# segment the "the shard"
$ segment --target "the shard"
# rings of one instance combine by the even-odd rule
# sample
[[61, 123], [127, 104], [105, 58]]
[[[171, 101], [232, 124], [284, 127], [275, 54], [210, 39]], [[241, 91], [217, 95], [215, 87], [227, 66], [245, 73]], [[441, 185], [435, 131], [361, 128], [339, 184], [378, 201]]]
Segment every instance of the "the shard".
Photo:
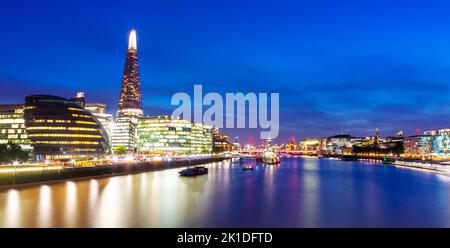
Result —
[[141, 108], [141, 100], [140, 81], [138, 60], [137, 51], [137, 43], [136, 32], [134, 29], [130, 32], [128, 48], [123, 76], [122, 81], [121, 92], [118, 106], [117, 117], [143, 117], [143, 112]]

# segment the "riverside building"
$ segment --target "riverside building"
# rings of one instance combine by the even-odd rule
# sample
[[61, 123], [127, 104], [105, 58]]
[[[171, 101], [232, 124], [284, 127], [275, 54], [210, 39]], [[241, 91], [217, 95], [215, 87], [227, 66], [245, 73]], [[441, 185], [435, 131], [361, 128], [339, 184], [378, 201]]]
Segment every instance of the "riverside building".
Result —
[[112, 135], [112, 131], [114, 123], [113, 120], [113, 116], [112, 114], [108, 114], [105, 112], [106, 106], [105, 104], [99, 103], [86, 103], [84, 108], [92, 114], [101, 124], [105, 130], [108, 135], [108, 140], [111, 145], [112, 139], [111, 140]]
[[347, 148], [352, 147], [352, 136], [350, 135], [336, 135], [330, 137], [321, 139], [321, 143], [320, 148], [321, 153], [331, 155], [342, 155], [343, 153], [344, 148]]
[[139, 66], [138, 62], [137, 47], [137, 42], [136, 31], [132, 30], [129, 36], [129, 41], [124, 70], [122, 79], [122, 83], [116, 118], [111, 130], [111, 141], [113, 149], [118, 146], [124, 146], [130, 154], [136, 152], [136, 140], [137, 142], [136, 134], [138, 121], [143, 115], [143, 111], [141, 108], [141, 98]]
[[24, 114], [26, 130], [38, 160], [50, 159], [51, 160], [63, 160], [94, 157], [104, 155], [109, 152], [109, 145], [106, 131], [93, 115], [78, 104], [65, 98], [45, 95], [34, 95], [25, 97], [25, 109]]
[[424, 134], [430, 136], [430, 145], [429, 152], [431, 156], [434, 156], [440, 158], [448, 158], [450, 155], [450, 128], [444, 128], [440, 129], [437, 129], [426, 131], [425, 130]]
[[143, 111], [141, 108], [141, 95], [140, 84], [141, 86], [140, 77], [138, 60], [137, 49], [137, 42], [136, 31], [132, 30], [129, 36], [128, 50], [127, 52], [123, 76], [119, 102], [118, 104], [117, 117], [126, 117], [133, 118], [131, 117], [139, 118], [143, 116]]
[[24, 108], [23, 104], [4, 104], [0, 106], [0, 144], [5, 144], [11, 142], [17, 144], [21, 146], [22, 150], [27, 151], [32, 151], [31, 143], [28, 137], [25, 126], [25, 122], [23, 114]]
[[405, 157], [413, 159], [419, 159], [423, 157], [428, 156], [430, 153], [430, 142], [431, 136], [427, 135], [411, 135], [413, 136], [406, 137], [404, 141], [404, 151]]
[[300, 150], [307, 152], [316, 153], [320, 150], [320, 143], [321, 143], [320, 139], [305, 139], [301, 141], [299, 145], [300, 146]]
[[218, 128], [214, 128], [212, 129], [213, 145], [213, 153], [229, 152], [233, 150], [234, 148], [234, 146], [230, 139], [229, 135], [225, 134], [221, 134]]
[[139, 154], [157, 155], [164, 154], [169, 154], [173, 155], [180, 154], [204, 154], [211, 153], [213, 148], [212, 127], [201, 123], [195, 123], [188, 120], [184, 120], [177, 117], [167, 116], [157, 116], [155, 117], [147, 117], [139, 119], [137, 130], [137, 150]]
[[136, 149], [136, 141], [137, 123], [137, 119], [127, 118], [121, 117], [123, 118], [118, 118], [114, 121], [111, 132], [112, 132], [111, 145], [113, 149], [118, 146], [122, 146], [126, 148], [128, 153], [134, 153]]

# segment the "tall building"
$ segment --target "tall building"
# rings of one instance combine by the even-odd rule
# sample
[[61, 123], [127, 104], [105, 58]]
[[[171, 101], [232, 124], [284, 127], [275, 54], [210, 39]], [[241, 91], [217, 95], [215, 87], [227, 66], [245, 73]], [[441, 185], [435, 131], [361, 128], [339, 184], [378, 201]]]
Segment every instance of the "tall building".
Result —
[[138, 141], [137, 149], [139, 154], [200, 154], [211, 153], [213, 148], [212, 127], [201, 123], [196, 123], [175, 117], [167, 116], [157, 116], [155, 117], [148, 117], [139, 119], [137, 131]]
[[138, 117], [138, 118], [143, 116], [143, 112], [141, 108], [141, 100], [140, 81], [138, 60], [137, 51], [137, 44], [136, 31], [132, 30], [129, 37], [128, 52], [127, 51], [125, 66], [122, 81], [121, 91], [120, 96], [117, 113], [117, 117]]
[[120, 118], [117, 118], [113, 124], [111, 131], [112, 133], [111, 138], [111, 142], [112, 150], [118, 146], [123, 146], [127, 149], [128, 153], [134, 153], [136, 148], [136, 144], [137, 120], [131, 118], [124, 117]]
[[112, 131], [114, 123], [113, 122], [113, 116], [114, 115], [105, 113], [105, 111], [106, 105], [101, 103], [85, 103], [84, 105], [86, 110], [90, 112], [101, 124], [105, 130], [108, 135], [108, 140], [111, 145], [112, 142]]
[[25, 126], [25, 122], [23, 114], [24, 107], [23, 104], [5, 104], [0, 106], [0, 144], [5, 144], [9, 142], [19, 144], [24, 151], [32, 151], [31, 143], [27, 135]]
[[34, 95], [25, 97], [25, 107], [24, 114], [26, 130], [34, 150], [39, 160], [47, 159], [56, 160], [61, 160], [92, 157], [103, 155], [109, 152], [109, 145], [106, 132], [94, 116], [76, 103], [61, 97], [42, 95]]
[[136, 31], [132, 30], [129, 37], [128, 49], [126, 57], [125, 66], [122, 81], [121, 91], [116, 116], [117, 117], [111, 129], [111, 141], [113, 149], [118, 146], [122, 146], [126, 147], [129, 153], [136, 151], [136, 135], [138, 119], [143, 116], [143, 111], [141, 108], [141, 98], [140, 83], [139, 68], [137, 52], [137, 44]]

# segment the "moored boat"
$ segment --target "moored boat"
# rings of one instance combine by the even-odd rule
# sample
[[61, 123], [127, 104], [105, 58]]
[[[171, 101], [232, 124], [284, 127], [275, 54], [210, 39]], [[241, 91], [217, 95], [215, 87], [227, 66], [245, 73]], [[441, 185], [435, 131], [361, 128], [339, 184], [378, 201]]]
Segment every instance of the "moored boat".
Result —
[[278, 164], [280, 163], [280, 159], [276, 152], [271, 149], [269, 149], [265, 151], [262, 156], [262, 162], [266, 164]]

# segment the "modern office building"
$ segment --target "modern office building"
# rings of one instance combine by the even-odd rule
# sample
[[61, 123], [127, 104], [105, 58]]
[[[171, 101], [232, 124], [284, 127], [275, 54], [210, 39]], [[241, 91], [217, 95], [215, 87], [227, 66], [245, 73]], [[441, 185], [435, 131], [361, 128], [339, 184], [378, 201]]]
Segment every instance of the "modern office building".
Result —
[[319, 151], [320, 147], [320, 139], [305, 139], [301, 141], [299, 145], [300, 146], [300, 150], [304, 151], [317, 152]]
[[141, 101], [140, 80], [138, 59], [137, 52], [137, 42], [136, 31], [132, 30], [129, 36], [128, 50], [127, 52], [124, 71], [122, 79], [122, 83], [121, 90], [116, 117], [111, 129], [111, 143], [113, 149], [118, 146], [123, 146], [128, 149], [128, 153], [133, 153], [136, 151], [137, 139], [136, 134], [138, 121], [143, 115], [143, 111], [141, 108]]
[[136, 141], [137, 123], [137, 119], [130, 118], [124, 117], [118, 117], [114, 122], [112, 126], [111, 145], [113, 149], [119, 146], [123, 146], [127, 149], [128, 153], [136, 153], [136, 147], [137, 139]]
[[343, 153], [344, 148], [348, 148], [352, 147], [352, 137], [349, 135], [335, 135], [337, 136], [332, 136], [327, 138], [321, 139], [321, 147], [320, 149], [321, 153], [331, 155], [342, 155]]
[[201, 123], [195, 123], [188, 120], [180, 119], [176, 117], [166, 116], [158, 116], [154, 117], [148, 117], [139, 119], [138, 123], [137, 132], [138, 142], [137, 149], [140, 154], [202, 154], [211, 153], [213, 148], [212, 127]]
[[32, 149], [30, 140], [29, 140], [26, 132], [25, 123], [23, 112], [24, 108], [23, 104], [5, 104], [0, 106], [0, 144], [5, 144], [11, 142], [17, 144], [21, 146], [22, 150], [27, 151], [31, 151]]
[[99, 103], [86, 103], [84, 108], [88, 111], [100, 122], [107, 133], [109, 141], [110, 145], [112, 141], [112, 131], [114, 124], [113, 115], [105, 113], [106, 106], [105, 104]]
[[411, 135], [413, 136], [406, 137], [404, 141], [404, 153], [405, 157], [410, 158], [421, 158], [430, 154], [430, 146], [431, 136], [429, 135]]
[[122, 82], [121, 90], [117, 113], [116, 117], [135, 117], [139, 118], [143, 116], [143, 112], [141, 108], [141, 101], [140, 80], [138, 59], [137, 52], [137, 44], [136, 31], [132, 30], [129, 37], [129, 41], [128, 48]]
[[34, 95], [25, 97], [25, 107], [24, 114], [26, 130], [35, 154], [37, 155], [39, 160], [49, 159], [54, 160], [61, 160], [83, 158], [104, 155], [109, 151], [109, 145], [106, 131], [91, 113], [83, 108], [77, 103], [61, 97], [42, 95]]
[[443, 128], [441, 129], [437, 129], [426, 131], [424, 133], [425, 135], [429, 135], [430, 137], [430, 154], [431, 156], [442, 157], [449, 157], [450, 155], [450, 128]]
[[214, 128], [212, 129], [213, 145], [213, 150], [211, 150], [215, 153], [228, 152], [233, 150], [234, 148], [234, 146], [230, 139], [229, 135], [225, 134], [221, 134], [218, 128]]

